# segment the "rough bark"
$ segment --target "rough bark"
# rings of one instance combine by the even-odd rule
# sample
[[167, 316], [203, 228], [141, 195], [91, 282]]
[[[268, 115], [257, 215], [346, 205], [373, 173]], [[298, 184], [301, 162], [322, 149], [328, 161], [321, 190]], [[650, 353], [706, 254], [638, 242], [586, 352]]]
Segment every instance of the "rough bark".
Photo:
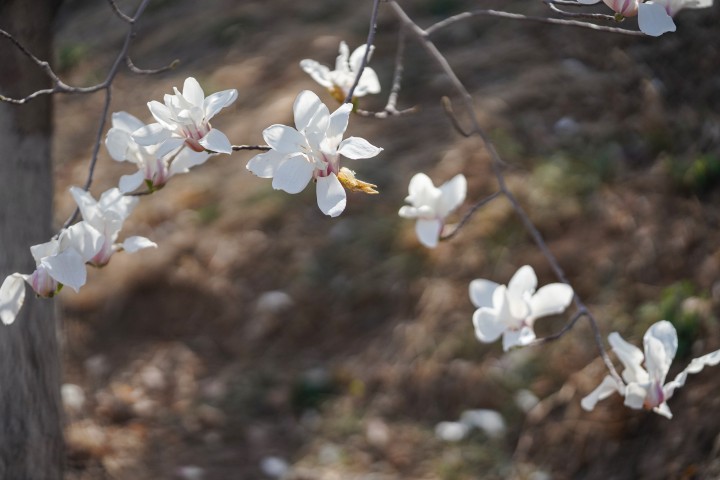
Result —
[[[60, 395], [60, 362], [53, 302], [48, 300], [39, 300], [28, 290], [25, 305], [15, 323], [9, 326], [0, 326], [0, 478], [53, 480], [62, 478], [63, 450]], [[53, 184], [51, 158], [51, 99], [43, 96], [21, 107], [0, 103], [0, 280], [12, 272], [31, 273], [35, 267], [28, 246], [49, 240], [51, 234]], [[0, 28], [7, 30], [41, 59], [51, 59], [52, 20], [58, 0], [0, 0]], [[7, 41], [0, 39], [0, 93], [10, 96], [22, 96], [48, 86], [48, 80], [40, 69], [25, 57]]]

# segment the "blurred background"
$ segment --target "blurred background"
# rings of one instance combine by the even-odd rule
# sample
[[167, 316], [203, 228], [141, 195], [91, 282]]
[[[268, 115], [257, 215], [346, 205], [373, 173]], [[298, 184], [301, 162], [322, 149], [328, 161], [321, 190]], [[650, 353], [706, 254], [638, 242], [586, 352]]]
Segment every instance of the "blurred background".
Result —
[[[141, 201], [122, 234], [145, 235], [158, 243], [159, 249], [115, 257], [107, 267], [93, 272], [79, 295], [65, 289], [61, 296], [69, 479], [444, 479], [712, 479], [720, 477], [720, 381], [716, 368], [692, 377], [670, 402], [675, 419], [625, 409], [618, 395], [600, 403], [593, 413], [582, 412], [579, 401], [605, 376], [590, 330], [584, 322], [552, 345], [503, 353], [499, 343], [484, 345], [474, 339], [467, 285], [477, 277], [506, 283], [519, 266], [533, 264], [542, 285], [557, 280], [503, 198], [481, 209], [455, 239], [429, 251], [416, 242], [413, 223], [397, 217], [412, 174], [423, 170], [439, 185], [459, 172], [468, 176], [468, 199], [457, 215], [497, 189], [486, 154], [476, 140], [459, 137], [444, 115], [439, 99], [455, 92], [422, 48], [409, 36], [399, 108], [417, 106], [417, 113], [385, 120], [352, 117], [347, 135], [360, 136], [385, 149], [377, 158], [344, 163], [381, 190], [378, 196], [349, 193], [347, 211], [334, 220], [319, 212], [313, 188], [291, 197], [245, 171], [251, 151], [216, 157]], [[508, 180], [579, 293], [599, 319], [604, 336], [615, 330], [637, 345], [648, 326], [661, 319], [671, 320], [679, 332], [680, 348], [670, 376], [696, 356], [719, 348], [720, 256], [720, 75], [719, 6], [677, 16], [678, 32], [658, 38], [620, 36], [567, 27], [476, 18], [439, 32], [433, 38], [474, 96], [480, 118], [507, 164]], [[194, 75], [208, 93], [236, 87], [239, 99], [213, 121], [235, 143], [262, 143], [261, 130], [273, 123], [292, 124], [292, 102], [299, 91], [312, 88], [333, 109], [333, 99], [297, 66], [306, 57], [333, 66], [341, 39], [353, 48], [365, 42], [372, 2], [312, 1], [153, 0], [140, 21], [130, 54], [140, 68], [157, 68], [179, 58], [179, 68], [158, 76], [118, 75], [111, 111], [127, 111], [147, 122], [151, 118], [146, 106]], [[70, 85], [91, 85], [103, 79], [123, 40], [126, 28], [103, 1], [67, 0], [57, 22], [55, 66]], [[55, 96], [56, 219], [59, 226], [75, 207], [67, 188], [83, 184], [103, 98], [99, 96]], [[495, 8], [536, 15], [549, 13], [540, 1], [413, 0], [400, 3], [422, 27], [470, 8]], [[392, 80], [399, 22], [381, 5], [373, 67], [380, 77], [384, 93], [360, 99], [364, 110], [383, 109]], [[96, 197], [134, 169], [112, 161], [103, 147], [92, 192]], [[483, 427], [455, 437], [441, 423], [482, 408]], [[555, 332], [567, 316], [538, 321], [538, 336]], [[130, 13], [137, 1], [117, 2]]]

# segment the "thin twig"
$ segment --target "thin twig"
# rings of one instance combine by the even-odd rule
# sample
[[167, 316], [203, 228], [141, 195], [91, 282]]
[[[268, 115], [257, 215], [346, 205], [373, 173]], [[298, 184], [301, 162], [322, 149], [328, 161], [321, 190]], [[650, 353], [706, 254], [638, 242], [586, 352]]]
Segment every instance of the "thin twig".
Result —
[[344, 103], [352, 103], [353, 95], [356, 88], [359, 83], [361, 77], [364, 70], [367, 65], [373, 44], [377, 25], [377, 18], [380, 0], [374, 0], [370, 23], [369, 31], [366, 43], [365, 53], [355, 78], [354, 82], [345, 99]]
[[156, 69], [142, 69], [136, 66], [132, 61], [129, 55], [125, 59], [126, 64], [130, 71], [136, 74], [143, 75], [153, 75], [163, 73], [167, 71], [175, 69], [180, 63], [180, 59], [175, 59], [169, 64], [163, 67]]
[[469, 211], [465, 213], [463, 217], [454, 227], [449, 233], [441, 235], [440, 240], [444, 241], [453, 238], [462, 228], [470, 219], [476, 211], [496, 198], [502, 194], [502, 192], [498, 191], [482, 199], [473, 205]]
[[232, 148], [233, 151], [254, 150], [264, 151], [268, 151], [272, 148], [268, 145], [233, 145]]
[[451, 123], [458, 133], [467, 138], [471, 136], [472, 132], [467, 131], [463, 128], [458, 119], [453, 109], [451, 101], [448, 96], [443, 96], [441, 101], [443, 108]]
[[121, 11], [115, 1], [116, 0], [108, 0], [109, 3], [112, 9], [119, 18], [126, 22], [131, 24], [134, 23], [134, 19], [128, 16]]
[[595, 13], [584, 13], [568, 12], [557, 7], [553, 1], [543, 0], [543, 2], [554, 12], [566, 17], [573, 18], [581, 18], [593, 20], [606, 21], [618, 21], [614, 16], [605, 14]]
[[590, 29], [598, 31], [636, 36], [644, 36], [644, 33], [637, 31], [614, 27], [611, 27], [575, 20], [529, 16], [520, 14], [493, 10], [483, 9], [465, 12], [449, 17], [432, 25], [423, 31], [429, 36], [441, 29], [449, 26], [459, 21], [476, 16], [485, 16], [524, 21], [575, 27]]
[[[561, 282], [569, 284], [567, 277], [541, 235], [506, 183], [502, 169], [503, 162], [492, 141], [481, 126], [476, 113], [472, 96], [458, 77], [446, 59], [431, 40], [428, 31], [421, 28], [409, 17], [396, 1], [390, 1], [389, 4], [400, 21], [409, 28], [429, 54], [439, 65], [463, 100], [471, 121], [472, 127], [471, 133], [479, 136], [491, 159], [492, 170], [498, 182], [500, 191], [510, 202], [513, 209], [523, 225], [552, 268], [556, 276]], [[590, 323], [594, 333], [594, 337], [601, 356], [609, 371], [616, 379], [620, 379], [605, 348], [596, 320], [577, 294], [573, 295], [576, 308], [583, 313]]]

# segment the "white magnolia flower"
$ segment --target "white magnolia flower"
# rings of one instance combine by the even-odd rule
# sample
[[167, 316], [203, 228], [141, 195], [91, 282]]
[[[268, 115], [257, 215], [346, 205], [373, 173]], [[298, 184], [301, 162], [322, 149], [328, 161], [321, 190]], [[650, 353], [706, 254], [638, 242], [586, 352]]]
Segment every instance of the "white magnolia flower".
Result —
[[204, 152], [196, 152], [187, 148], [180, 148], [161, 156], [157, 145], [145, 146], [136, 143], [133, 137], [133, 133], [146, 127], [144, 123], [132, 115], [126, 112], [118, 112], [112, 114], [112, 126], [106, 137], [106, 146], [112, 158], [117, 161], [128, 161], [135, 164], [138, 170], [135, 174], [122, 176], [119, 183], [119, 188], [122, 193], [128, 193], [134, 191], [145, 182], [150, 190], [162, 188], [172, 175], [188, 172], [191, 167], [204, 163], [210, 155]]
[[155, 243], [144, 237], [136, 236], [129, 237], [123, 243], [115, 243], [124, 222], [138, 203], [138, 198], [124, 195], [116, 187], [103, 193], [97, 202], [90, 193], [78, 187], [72, 187], [70, 191], [78, 206], [85, 221], [99, 232], [102, 237], [100, 250], [87, 262], [95, 266], [105, 266], [114, 252], [122, 250], [132, 253], [144, 248], [157, 247]]
[[507, 286], [483, 279], [473, 280], [469, 286], [469, 295], [472, 303], [478, 308], [473, 315], [473, 320], [476, 336], [481, 342], [491, 343], [503, 335], [503, 349], [507, 351], [514, 346], [523, 346], [532, 342], [536, 337], [533, 328], [536, 318], [562, 313], [571, 302], [574, 294], [570, 286], [563, 283], [554, 283], [543, 286], [536, 293], [537, 278], [532, 267], [526, 265], [520, 268], [513, 276]]
[[[620, 16], [627, 17], [638, 16], [639, 29], [644, 33], [651, 36], [659, 36], [664, 33], [676, 31], [676, 26], [672, 18], [680, 11], [685, 8], [695, 9], [712, 7], [713, 0], [655, 0], [651, 1], [633, 0], [602, 0], [607, 5]], [[601, 0], [577, 0], [581, 4], [595, 4], [600, 2]]]
[[[319, 84], [328, 89], [333, 97], [341, 103], [345, 101], [347, 95], [354, 82], [362, 63], [367, 47], [366, 45], [362, 45], [349, 54], [349, 47], [343, 40], [339, 47], [339, 54], [336, 60], [335, 70], [330, 70], [327, 66], [319, 64], [316, 60], [305, 59], [300, 62], [301, 68], [307, 73]], [[371, 68], [366, 66], [353, 93], [353, 97], [359, 97], [380, 92], [381, 88], [376, 72]], [[372, 54], [374, 47], [371, 47], [369, 59]]]
[[357, 137], [352, 137], [342, 140], [352, 108], [352, 104], [344, 104], [331, 114], [328, 109], [313, 92], [303, 91], [296, 98], [293, 109], [296, 128], [278, 124], [272, 125], [263, 131], [263, 137], [272, 150], [265, 153], [257, 155], [248, 162], [247, 169], [260, 178], [273, 178], [272, 187], [294, 194], [303, 190], [311, 180], [315, 180], [318, 206], [327, 215], [334, 217], [342, 213], [346, 205], [346, 193], [343, 186], [352, 190], [361, 190], [373, 194], [372, 185], [355, 179], [353, 172], [339, 165], [340, 155], [353, 159], [370, 158], [376, 156], [382, 149], [371, 145], [367, 140]]
[[597, 402], [606, 398], [616, 392], [625, 397], [624, 405], [634, 409], [651, 409], [655, 412], [668, 418], [672, 418], [672, 414], [666, 402], [673, 396], [675, 390], [683, 386], [688, 374], [698, 373], [706, 366], [713, 366], [720, 363], [720, 350], [713, 352], [692, 360], [689, 365], [670, 382], [664, 382], [677, 350], [678, 343], [676, 330], [670, 322], [663, 320], [652, 325], [644, 335], [644, 353], [638, 348], [622, 339], [617, 332], [610, 333], [608, 339], [613, 350], [625, 367], [622, 373], [622, 383], [608, 374], [597, 388], [580, 402], [584, 410], [593, 410]]
[[25, 292], [23, 281], [28, 283], [38, 296], [47, 297], [52, 297], [58, 292], [62, 285], [66, 285], [76, 291], [86, 282], [86, 270], [85, 263], [91, 260], [100, 250], [102, 246], [102, 235], [87, 222], [82, 221], [61, 232], [58, 237], [46, 243], [32, 246], [30, 250], [36, 262], [36, 270], [30, 275], [15, 273], [7, 277], [0, 288], [0, 320], [6, 324], [12, 323], [15, 319], [24, 302]]
[[157, 101], [148, 102], [148, 107], [157, 122], [140, 128], [133, 133], [133, 137], [138, 144], [145, 146], [158, 145], [158, 155], [163, 156], [184, 144], [194, 151], [201, 152], [208, 150], [212, 152], [231, 154], [232, 146], [225, 134], [213, 128], [209, 122], [221, 109], [232, 104], [237, 99], [237, 90], [233, 89], [221, 91], [206, 97], [199, 83], [194, 78], [190, 77], [185, 80], [182, 93], [174, 87], [175, 95], [165, 94], [164, 105]]
[[465, 176], [460, 173], [447, 182], [437, 188], [429, 177], [421, 172], [413, 176], [409, 184], [409, 194], [404, 200], [412, 205], [402, 206], [398, 213], [402, 218], [416, 218], [416, 233], [421, 243], [430, 249], [437, 246], [446, 218], [449, 214], [462, 204], [466, 197], [467, 183]]

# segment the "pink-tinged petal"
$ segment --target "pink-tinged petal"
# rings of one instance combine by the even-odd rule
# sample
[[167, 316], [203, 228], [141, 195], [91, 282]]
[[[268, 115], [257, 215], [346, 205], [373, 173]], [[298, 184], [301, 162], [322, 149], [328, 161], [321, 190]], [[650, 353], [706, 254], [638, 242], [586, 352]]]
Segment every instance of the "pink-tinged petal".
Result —
[[553, 283], [541, 287], [532, 297], [530, 301], [530, 318], [534, 319], [550, 315], [562, 313], [568, 306], [572, 300], [574, 295], [573, 289], [569, 285], [560, 283]]
[[615, 379], [608, 374], [603, 380], [599, 386], [588, 395], [581, 400], [581, 407], [587, 411], [591, 411], [596, 407], [597, 402], [609, 397], [616, 392], [621, 392]]
[[328, 67], [320, 64], [317, 61], [309, 59], [305, 59], [300, 62], [300, 66], [306, 73], [310, 75], [313, 80], [325, 88], [332, 88], [333, 85], [329, 78], [330, 71]]
[[68, 286], [77, 292], [85, 283], [87, 274], [85, 265], [85, 261], [79, 253], [75, 249], [70, 248], [54, 256], [43, 258], [42, 265], [52, 278], [58, 282]]
[[638, 16], [638, 22], [640, 30], [644, 33], [648, 35], [657, 37], [667, 32], [672, 32], [676, 31], [676, 27], [672, 18], [667, 12], [664, 6], [660, 4], [651, 2], [639, 3]]
[[274, 174], [272, 185], [274, 189], [279, 189], [291, 194], [296, 194], [303, 190], [312, 179], [315, 168], [303, 155], [296, 155], [284, 159], [278, 166]]
[[126, 112], [122, 111], [120, 112], [116, 112], [112, 114], [112, 127], [118, 129], [127, 133], [131, 133], [138, 129], [146, 125], [136, 117]]
[[483, 343], [490, 343], [496, 341], [502, 335], [506, 328], [505, 324], [498, 317], [497, 312], [491, 309], [482, 307], [476, 310], [473, 315], [472, 319], [475, 331], [476, 338]]
[[523, 298], [528, 294], [532, 295], [535, 291], [537, 284], [537, 277], [532, 267], [528, 265], [525, 265], [516, 272], [508, 283], [508, 292], [511, 297]]
[[434, 248], [438, 245], [440, 233], [443, 225], [441, 221], [436, 219], [427, 219], [419, 218], [416, 223], [415, 230], [418, 238], [421, 244], [428, 248]]
[[129, 132], [116, 128], [111, 128], [108, 132], [105, 140], [105, 144], [111, 157], [112, 158], [117, 161], [123, 161], [128, 160], [127, 156], [130, 145], [136, 143]]
[[506, 330], [503, 335], [503, 351], [509, 351], [512, 347], [522, 346], [526, 346], [536, 339], [536, 336], [531, 326], [524, 326], [517, 330]]
[[678, 345], [677, 334], [675, 328], [670, 322], [663, 320], [654, 324], [649, 328], [644, 337], [645, 365], [650, 378], [662, 385], [676, 353]]
[[140, 250], [148, 248], [157, 248], [157, 244], [154, 242], [144, 237], [140, 236], [134, 236], [126, 238], [122, 245], [123, 250], [129, 253], [134, 253]]
[[205, 95], [203, 90], [200, 85], [194, 77], [188, 77], [184, 82], [183, 88], [182, 97], [193, 105], [197, 107], [202, 107], [205, 99]]
[[222, 109], [229, 106], [237, 99], [238, 93], [236, 89], [230, 89], [215, 93], [207, 97], [202, 104], [205, 120], [208, 121], [218, 113]]
[[607, 338], [613, 350], [623, 364], [625, 368], [621, 375], [626, 382], [640, 382], [644, 383], [648, 381], [648, 373], [640, 366], [644, 360], [643, 352], [635, 346], [627, 342], [616, 332], [612, 332]]
[[383, 149], [372, 145], [365, 139], [358, 137], [349, 137], [341, 142], [338, 148], [338, 153], [350, 159], [356, 159], [371, 158], [380, 153]]
[[624, 405], [633, 409], [642, 409], [648, 394], [648, 390], [649, 384], [643, 384], [632, 382], [625, 387], [625, 398]]
[[[176, 128], [176, 121], [170, 109], [166, 105], [154, 100], [147, 103], [149, 109], [151, 113], [157, 122], [166, 129], [173, 130]], [[143, 127], [137, 130], [141, 130]]]
[[13, 323], [24, 303], [25, 295], [25, 282], [22, 275], [16, 273], [6, 277], [0, 289], [0, 319], [5, 326]]
[[494, 305], [493, 300], [493, 295], [495, 291], [499, 286], [497, 283], [484, 279], [477, 279], [470, 282], [469, 287], [469, 297], [474, 306], [479, 307], [491, 307]]
[[284, 125], [276, 124], [266, 128], [263, 132], [263, 137], [266, 143], [273, 149], [284, 154], [294, 154], [302, 151], [301, 147], [306, 144], [305, 137], [299, 132], [293, 128]]
[[446, 217], [450, 213], [459, 207], [465, 201], [467, 190], [467, 181], [464, 175], [458, 174], [450, 180], [439, 187], [441, 192], [440, 200], [437, 209], [437, 214], [442, 217]]
[[171, 137], [171, 132], [160, 123], [152, 123], [132, 132], [132, 138], [138, 145], [147, 146], [156, 145]]
[[181, 173], [187, 173], [190, 168], [203, 164], [210, 158], [211, 154], [204, 152], [196, 152], [186, 148], [179, 152], [178, 154], [172, 162], [170, 166], [169, 173], [172, 176]]
[[220, 131], [213, 128], [199, 141], [200, 145], [213, 152], [219, 153], [232, 154], [232, 145], [226, 135]]
[[346, 193], [340, 182], [334, 173], [330, 173], [327, 177], [321, 177], [317, 179], [316, 192], [317, 202], [319, 207], [324, 214], [335, 217], [341, 214], [344, 210], [346, 206]]
[[579, 3], [588, 5], [600, 3], [599, 2], [603, 0], [577, 0], [578, 2]]
[[132, 192], [142, 185], [144, 180], [144, 176], [143, 172], [139, 170], [135, 173], [130, 175], [124, 175], [120, 177], [118, 188], [123, 193], [128, 193]]
[[265, 153], [259, 154], [253, 157], [246, 166], [247, 169], [255, 175], [261, 178], [272, 178], [280, 163], [285, 157], [285, 155], [274, 150], [270, 150]]
[[325, 131], [325, 137], [326, 149], [331, 152], [335, 152], [340, 144], [341, 141], [348, 124], [350, 114], [354, 106], [348, 102], [339, 107], [330, 115], [327, 127]]
[[298, 94], [294, 102], [293, 107], [294, 120], [297, 131], [302, 132], [309, 126], [312, 120], [325, 106], [316, 94], [308, 90], [304, 90]]

